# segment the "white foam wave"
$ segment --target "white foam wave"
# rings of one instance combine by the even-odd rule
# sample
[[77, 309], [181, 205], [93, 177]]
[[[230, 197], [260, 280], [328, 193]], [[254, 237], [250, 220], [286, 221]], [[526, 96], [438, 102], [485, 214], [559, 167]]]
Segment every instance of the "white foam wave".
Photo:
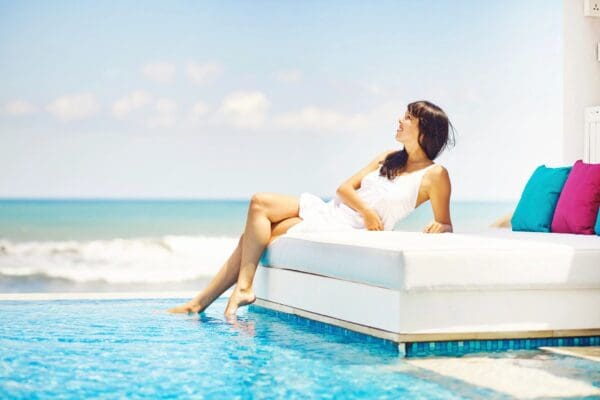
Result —
[[146, 283], [177, 282], [213, 276], [223, 264], [236, 247], [238, 238], [229, 237], [186, 236], [167, 236], [160, 238], [143, 238], [78, 241], [44, 241], [14, 242], [0, 239], [0, 274], [15, 276], [43, 275], [54, 278], [61, 278], [79, 282], [104, 281], [110, 283]]

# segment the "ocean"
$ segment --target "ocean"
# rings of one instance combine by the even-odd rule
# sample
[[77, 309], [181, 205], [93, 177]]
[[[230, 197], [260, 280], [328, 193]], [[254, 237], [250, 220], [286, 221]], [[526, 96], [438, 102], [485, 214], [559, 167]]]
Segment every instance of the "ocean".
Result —
[[[0, 293], [36, 292], [200, 290], [216, 272], [232, 252], [244, 227], [249, 200], [113, 200], [0, 199]], [[470, 232], [487, 227], [500, 217], [514, 210], [516, 202], [452, 202], [451, 214], [455, 232]], [[433, 218], [430, 205], [427, 201], [396, 226], [395, 230], [410, 231], [421, 231]]]

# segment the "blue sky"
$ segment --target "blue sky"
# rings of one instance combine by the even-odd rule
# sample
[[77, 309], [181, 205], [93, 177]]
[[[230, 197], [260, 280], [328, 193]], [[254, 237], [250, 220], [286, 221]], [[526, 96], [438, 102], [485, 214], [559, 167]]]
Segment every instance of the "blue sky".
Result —
[[143, 8], [138, 2], [0, 2], [0, 197], [90, 197], [247, 198], [256, 191], [271, 191], [297, 195], [304, 191], [330, 197], [340, 183], [382, 151], [401, 146], [393, 139], [398, 118], [410, 101], [426, 99], [444, 108], [457, 130], [456, 145], [435, 160], [450, 170], [454, 200], [516, 200], [532, 170], [539, 164], [561, 164], [562, 98], [562, 1], [476, 1], [304, 2], [144, 2]]

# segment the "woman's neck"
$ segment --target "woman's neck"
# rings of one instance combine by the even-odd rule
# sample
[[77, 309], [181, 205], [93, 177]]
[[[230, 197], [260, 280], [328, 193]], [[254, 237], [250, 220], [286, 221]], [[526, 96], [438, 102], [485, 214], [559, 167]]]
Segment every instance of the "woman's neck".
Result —
[[418, 146], [412, 148], [409, 146], [405, 146], [405, 149], [408, 154], [407, 165], [413, 165], [428, 164], [432, 162], [427, 156], [423, 150]]

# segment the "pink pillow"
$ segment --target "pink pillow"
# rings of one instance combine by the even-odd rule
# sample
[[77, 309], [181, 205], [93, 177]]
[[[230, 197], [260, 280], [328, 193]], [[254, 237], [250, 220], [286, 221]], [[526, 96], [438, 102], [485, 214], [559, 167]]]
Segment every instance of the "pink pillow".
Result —
[[600, 204], [600, 164], [586, 164], [579, 160], [575, 163], [564, 185], [557, 203], [551, 226], [551, 231], [561, 233], [594, 234], [594, 226]]

